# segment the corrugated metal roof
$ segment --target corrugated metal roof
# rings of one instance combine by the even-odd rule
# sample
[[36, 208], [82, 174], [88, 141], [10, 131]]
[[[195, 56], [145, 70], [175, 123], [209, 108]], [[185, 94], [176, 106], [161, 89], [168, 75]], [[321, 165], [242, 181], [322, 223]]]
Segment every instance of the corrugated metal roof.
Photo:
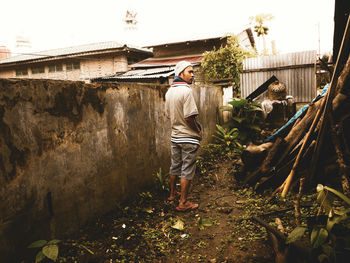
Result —
[[123, 79], [155, 79], [159, 79], [157, 78], [172, 76], [170, 75], [174, 74], [174, 71], [172, 71], [170, 72], [157, 74], [147, 75], [142, 75], [124, 76], [118, 76], [110, 78], [108, 79], [116, 79], [114, 80]]
[[158, 79], [158, 78], [171, 76], [174, 72], [174, 67], [157, 67], [159, 68], [143, 69], [139, 69], [131, 70], [127, 72], [122, 74], [118, 74], [111, 76], [102, 77], [97, 79], [101, 80], [113, 80], [142, 79]]
[[[316, 95], [315, 67], [314, 66], [316, 62], [316, 51], [304, 51], [306, 52], [301, 52], [254, 58], [245, 59], [243, 62], [243, 72], [241, 75], [241, 95], [245, 98], [273, 75], [275, 75], [279, 81], [283, 82], [286, 86], [288, 95], [292, 95], [297, 103], [301, 102], [306, 103], [311, 101]], [[261, 95], [258, 99], [259, 100], [266, 98], [266, 94]]]
[[219, 35], [221, 36], [207, 38], [195, 39], [188, 39], [180, 41], [163, 43], [151, 45], [149, 46], [144, 46], [147, 48], [160, 47], [165, 46], [169, 46], [182, 44], [187, 43], [187, 44], [190, 43], [203, 42], [207, 41], [218, 40], [227, 39], [228, 37], [229, 36], [225, 36]]
[[180, 61], [185, 60], [194, 64], [200, 63], [201, 59], [202, 59], [202, 55], [197, 55], [195, 56], [190, 56], [174, 57], [154, 58], [148, 58], [146, 59], [131, 65], [129, 65], [133, 68], [156, 67], [163, 66], [171, 66], [175, 65]]
[[91, 52], [101, 51], [115, 49], [127, 48], [142, 52], [153, 53], [149, 49], [136, 47], [134, 46], [126, 45], [113, 41], [108, 41], [110, 42], [105, 42], [89, 44], [76, 46], [57, 49], [42, 51], [30, 54], [15, 56], [8, 58], [0, 60], [0, 64], [3, 64], [19, 62], [34, 60], [38, 60], [53, 57], [66, 56], [76, 54]]
[[317, 56], [316, 51], [312, 50], [313, 51], [307, 51], [276, 55], [253, 58], [249, 58], [244, 60], [243, 70], [266, 69], [271, 68], [291, 66], [299, 65], [314, 64]]

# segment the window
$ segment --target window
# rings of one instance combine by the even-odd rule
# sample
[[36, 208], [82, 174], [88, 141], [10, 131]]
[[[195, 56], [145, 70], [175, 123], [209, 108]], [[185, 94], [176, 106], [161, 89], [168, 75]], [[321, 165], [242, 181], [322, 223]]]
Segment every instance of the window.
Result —
[[50, 73], [55, 72], [61, 72], [63, 69], [62, 64], [58, 64], [56, 65], [50, 65], [49, 67], [49, 71]]
[[139, 62], [138, 61], [140, 60], [138, 59], [129, 57], [127, 58], [128, 64], [129, 65]]
[[71, 63], [67, 63], [66, 66], [66, 70], [69, 71], [76, 70], [80, 69], [80, 62], [75, 62]]
[[73, 69], [76, 70], [80, 69], [80, 63], [79, 62], [75, 62], [74, 64], [73, 62]]
[[16, 69], [16, 76], [24, 76], [28, 75], [28, 70], [26, 69]]
[[31, 68], [32, 74], [36, 74], [45, 73], [45, 69], [42, 65], [42, 67], [39, 67]]

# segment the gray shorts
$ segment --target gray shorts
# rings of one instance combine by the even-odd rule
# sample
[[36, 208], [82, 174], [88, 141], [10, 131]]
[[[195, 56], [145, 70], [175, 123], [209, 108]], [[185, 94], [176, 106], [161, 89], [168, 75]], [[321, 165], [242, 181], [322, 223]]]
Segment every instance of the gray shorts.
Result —
[[175, 143], [171, 142], [171, 161], [170, 174], [177, 176], [179, 176], [184, 179], [191, 180], [193, 179], [195, 173], [197, 153], [200, 146], [196, 144], [182, 143]]

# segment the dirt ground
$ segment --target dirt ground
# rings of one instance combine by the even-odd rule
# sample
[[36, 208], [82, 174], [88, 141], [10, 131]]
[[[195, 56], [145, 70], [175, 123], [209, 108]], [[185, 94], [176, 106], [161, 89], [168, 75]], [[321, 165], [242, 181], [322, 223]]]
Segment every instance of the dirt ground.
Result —
[[[199, 202], [199, 208], [189, 212], [178, 212], [175, 208], [178, 201], [167, 201], [167, 193], [158, 194], [147, 192], [141, 193], [137, 200], [116, 208], [113, 212], [89, 224], [76, 235], [62, 241], [59, 245], [59, 257], [57, 262], [99, 263], [122, 262], [252, 262], [273, 262], [274, 255], [267, 239], [265, 229], [256, 225], [248, 219], [254, 214], [262, 214], [290, 206], [288, 202], [266, 204], [266, 198], [255, 193], [250, 189], [239, 187], [235, 178], [236, 168], [234, 159], [217, 162], [197, 175], [193, 182], [191, 194], [194, 202]], [[289, 216], [287, 211], [280, 216]], [[23, 262], [34, 262], [35, 254], [33, 260]]]

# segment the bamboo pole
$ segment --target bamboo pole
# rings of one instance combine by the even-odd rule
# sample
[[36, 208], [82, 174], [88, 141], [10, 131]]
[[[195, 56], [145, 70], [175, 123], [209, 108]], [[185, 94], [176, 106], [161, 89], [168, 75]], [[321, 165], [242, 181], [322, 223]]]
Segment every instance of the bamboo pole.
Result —
[[349, 54], [345, 54], [349, 47], [350, 35], [350, 16], [349, 16], [344, 32], [343, 37], [338, 55], [332, 77], [329, 89], [326, 96], [326, 103], [325, 110], [321, 119], [320, 131], [316, 140], [316, 144], [313, 157], [311, 161], [311, 172], [309, 180], [310, 182], [314, 176], [316, 172], [318, 159], [319, 159], [319, 155], [321, 151], [321, 147], [323, 143], [324, 134], [328, 116], [326, 114], [328, 113], [331, 106], [331, 102], [334, 96], [335, 88], [337, 83], [337, 79], [340, 73], [340, 64], [344, 56]]
[[315, 128], [318, 122], [322, 112], [325, 104], [325, 100], [323, 100], [322, 104], [318, 110], [310, 128], [305, 136], [305, 138], [301, 148], [297, 156], [291, 171], [290, 173], [280, 188], [281, 189], [283, 188], [281, 196], [285, 197], [288, 191], [293, 178], [296, 172], [296, 170], [299, 164], [301, 156], [303, 155], [305, 149], [308, 144], [309, 139]]

